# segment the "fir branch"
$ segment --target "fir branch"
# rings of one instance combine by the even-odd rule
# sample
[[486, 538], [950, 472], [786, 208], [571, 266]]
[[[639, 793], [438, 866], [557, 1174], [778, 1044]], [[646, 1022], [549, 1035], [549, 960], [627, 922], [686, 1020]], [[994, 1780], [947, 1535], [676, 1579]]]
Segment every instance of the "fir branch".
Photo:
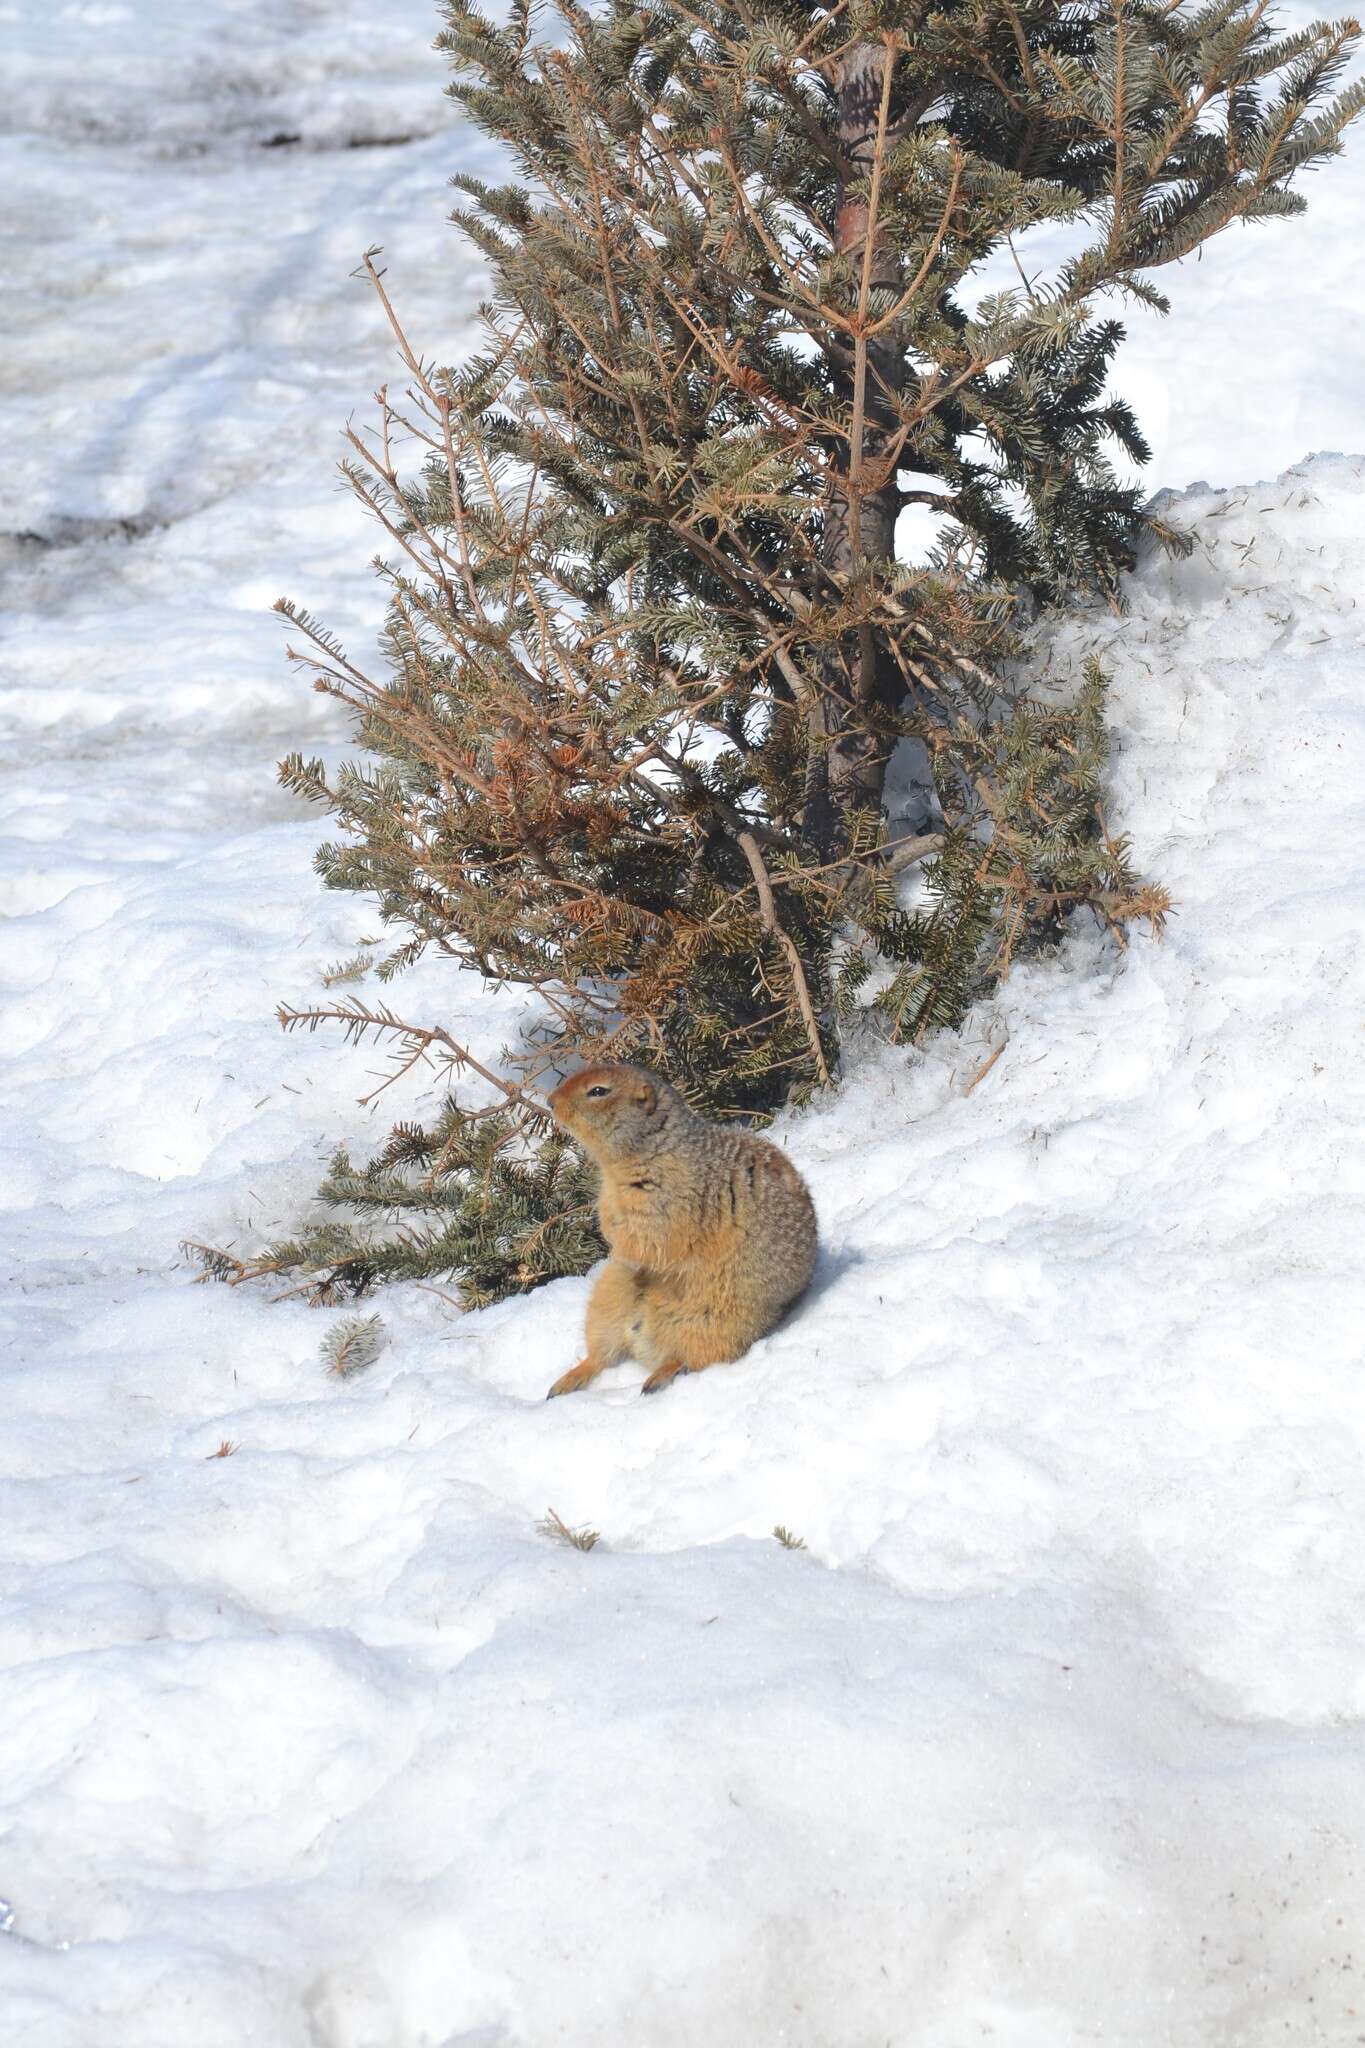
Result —
[[339, 1378], [351, 1377], [365, 1370], [378, 1358], [387, 1340], [385, 1325], [380, 1315], [346, 1317], [327, 1333], [321, 1343], [320, 1356], [329, 1374]]
[[281, 1003], [275, 1013], [283, 1031], [304, 1027], [311, 1032], [326, 1022], [342, 1023], [347, 1043], [360, 1044], [368, 1033], [395, 1034], [402, 1040], [395, 1072], [360, 1101], [366, 1106], [428, 1055], [431, 1046], [440, 1045], [445, 1063], [456, 1072], [468, 1068], [501, 1092], [505, 1100], [529, 1107], [533, 1102], [527, 1091], [491, 1071], [440, 1026], [423, 1027], [401, 1020], [384, 1004], [374, 1009], [351, 997], [336, 1005], [298, 1008]]
[[361, 980], [375, 964], [375, 956], [361, 951], [348, 958], [332, 963], [322, 974], [323, 985], [329, 987], [348, 982]]
[[571, 1528], [552, 1506], [538, 1525], [542, 1533], [581, 1552], [589, 1552], [601, 1541], [599, 1532], [586, 1526]]

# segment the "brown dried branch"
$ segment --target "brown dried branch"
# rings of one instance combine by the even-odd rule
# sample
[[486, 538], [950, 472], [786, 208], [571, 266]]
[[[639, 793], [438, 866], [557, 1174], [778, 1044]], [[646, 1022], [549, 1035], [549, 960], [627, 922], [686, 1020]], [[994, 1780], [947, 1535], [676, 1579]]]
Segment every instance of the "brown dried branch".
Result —
[[420, 1061], [434, 1044], [442, 1046], [446, 1063], [457, 1071], [467, 1067], [500, 1092], [506, 1100], [543, 1117], [545, 1107], [526, 1090], [495, 1073], [441, 1027], [422, 1027], [398, 1018], [386, 1005], [372, 1009], [355, 997], [339, 1004], [298, 1009], [281, 1003], [275, 1012], [283, 1031], [304, 1027], [312, 1033], [323, 1023], [341, 1023], [350, 1042], [358, 1043], [368, 1031], [396, 1034], [404, 1041], [397, 1071], [360, 1101], [367, 1105]]
[[750, 866], [758, 896], [761, 918], [765, 926], [777, 940], [788, 961], [795, 996], [806, 1031], [814, 1063], [821, 1085], [829, 1088], [832, 1083], [825, 1056], [804, 966], [797, 947], [781, 925], [777, 916], [771, 881], [754, 833], [746, 828], [735, 836]]
[[942, 851], [946, 840], [943, 834], [932, 833], [890, 842], [881, 849], [887, 871], [894, 876], [922, 860]]
[[552, 1506], [539, 1524], [542, 1532], [582, 1552], [589, 1552], [601, 1541], [599, 1532], [586, 1526], [571, 1528]]

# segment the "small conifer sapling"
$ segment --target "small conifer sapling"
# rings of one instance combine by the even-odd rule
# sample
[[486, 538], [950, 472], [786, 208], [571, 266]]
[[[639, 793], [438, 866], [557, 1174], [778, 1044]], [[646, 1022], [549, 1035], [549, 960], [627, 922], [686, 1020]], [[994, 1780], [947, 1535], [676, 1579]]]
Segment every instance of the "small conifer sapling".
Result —
[[[1164, 309], [1161, 279], [1216, 234], [1301, 211], [1300, 174], [1334, 154], [1365, 85], [1339, 85], [1360, 33], [1351, 20], [1278, 34], [1263, 0], [767, 0], [757, 8], [716, 0], [514, 0], [504, 23], [445, 0], [453, 97], [512, 167], [502, 185], [461, 174], [455, 218], [491, 277], [478, 352], [441, 370], [407, 336], [374, 251], [362, 266], [391, 322], [405, 389], [381, 392], [374, 427], [349, 429], [348, 480], [383, 532], [389, 604], [382, 673], [368, 674], [309, 613], [285, 604], [295, 655], [352, 712], [361, 754], [335, 773], [293, 754], [282, 780], [333, 818], [322, 879], [368, 898], [396, 942], [376, 971], [388, 979], [426, 951], [536, 995], [540, 1025], [494, 1074], [444, 1033], [360, 1002], [285, 1010], [283, 1022], [389, 1034], [399, 1066], [443, 1064], [452, 1088], [434, 1129], [402, 1124], [368, 1166], [338, 1153], [322, 1192], [337, 1217], [262, 1255], [261, 1271], [303, 1270], [324, 1300], [394, 1277], [453, 1275], [473, 1302], [585, 1266], [598, 1254], [588, 1179], [547, 1125], [537, 1083], [568, 1060], [646, 1060], [709, 1113], [759, 1120], [832, 1077], [848, 1032], [874, 1019], [898, 1041], [952, 1022], [1017, 956], [1085, 907], [1116, 932], [1167, 907], [1102, 813], [1105, 678], [1094, 667], [1070, 702], [1029, 694], [1019, 666], [1021, 608], [1116, 585], [1143, 540], [1181, 545], [1119, 470], [1147, 455], [1137, 419], [1110, 385], [1124, 303]], [[896, 526], [908, 507], [928, 507], [940, 525], [928, 560], [901, 559]], [[895, 752], [921, 783], [919, 814], [890, 825], [885, 778]]]

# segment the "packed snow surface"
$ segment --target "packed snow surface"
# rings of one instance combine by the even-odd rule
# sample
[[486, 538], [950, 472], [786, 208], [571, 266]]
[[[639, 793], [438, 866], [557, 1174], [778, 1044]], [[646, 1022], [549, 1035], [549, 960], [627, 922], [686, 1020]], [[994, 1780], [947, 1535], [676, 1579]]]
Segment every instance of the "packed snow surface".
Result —
[[[1113, 818], [1178, 903], [1166, 937], [1116, 952], [1085, 931], [922, 1057], [864, 1046], [839, 1097], [778, 1130], [815, 1189], [825, 1252], [807, 1304], [751, 1356], [642, 1403], [632, 1367], [547, 1407], [544, 1390], [574, 1356], [587, 1282], [567, 1282], [474, 1317], [415, 1287], [380, 1297], [388, 1343], [368, 1373], [338, 1382], [318, 1359], [337, 1314], [189, 1282], [179, 1237], [252, 1244], [303, 1214], [327, 1149], [430, 1106], [417, 1086], [361, 1111], [370, 1057], [278, 1036], [272, 1004], [308, 999], [368, 930], [362, 902], [320, 893], [309, 866], [318, 823], [275, 790], [270, 764], [287, 747], [338, 749], [345, 733], [284, 669], [268, 602], [288, 590], [363, 649], [377, 624], [371, 532], [330, 479], [337, 423], [395, 370], [376, 308], [346, 273], [374, 242], [422, 347], [457, 357], [481, 277], [441, 219], [446, 173], [479, 157], [441, 99], [426, 3], [21, 5], [8, 5], [6, 187], [26, 196], [7, 258], [4, 745], [0, 851], [5, 1349], [0, 1367], [0, 2040], [29, 2048], [742, 2048], [1070, 2048], [1365, 2041], [1365, 1377], [1361, 1376], [1365, 969], [1364, 459], [1295, 459], [1307, 445], [1365, 446], [1355, 347], [1365, 283], [1339, 259], [1362, 177], [1349, 159], [1314, 182], [1309, 222], [1224, 240], [1174, 281], [1177, 319], [1134, 334], [1124, 372], [1159, 446], [1154, 481], [1284, 474], [1179, 500], [1194, 554], [1141, 567], [1122, 616], [1083, 614], [1046, 635], [1038, 659], [1062, 679], [1097, 649], [1114, 676]], [[519, 1026], [518, 1003], [430, 966], [400, 984], [403, 1005], [494, 1055]], [[582, 1553], [542, 1530], [548, 1509], [602, 1537]]]

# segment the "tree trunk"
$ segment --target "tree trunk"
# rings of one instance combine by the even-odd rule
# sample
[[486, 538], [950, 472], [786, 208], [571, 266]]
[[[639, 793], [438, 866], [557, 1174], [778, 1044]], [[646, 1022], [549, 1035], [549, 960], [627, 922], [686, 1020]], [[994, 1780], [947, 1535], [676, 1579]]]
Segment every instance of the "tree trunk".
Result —
[[[840, 858], [854, 838], [860, 820], [880, 813], [887, 760], [894, 742], [886, 724], [905, 694], [899, 673], [871, 630], [847, 635], [822, 663], [822, 695], [809, 716], [810, 753], [803, 824], [804, 839], [822, 862]], [[904, 359], [893, 329], [857, 343], [853, 366], [833, 366], [835, 386], [841, 393], [850, 430], [832, 449], [830, 494], [825, 508], [822, 562], [839, 587], [892, 561], [899, 496], [895, 472], [883, 477], [880, 452], [896, 419], [895, 403], [904, 388]], [[881, 42], [856, 45], [843, 59], [837, 82], [838, 134], [843, 164], [835, 232], [836, 245], [871, 286], [894, 287], [900, 279], [900, 264], [870, 214], [867, 192], [854, 189], [870, 180], [879, 148], [885, 148], [886, 68], [895, 58]], [[863, 270], [870, 238], [871, 261]]]

